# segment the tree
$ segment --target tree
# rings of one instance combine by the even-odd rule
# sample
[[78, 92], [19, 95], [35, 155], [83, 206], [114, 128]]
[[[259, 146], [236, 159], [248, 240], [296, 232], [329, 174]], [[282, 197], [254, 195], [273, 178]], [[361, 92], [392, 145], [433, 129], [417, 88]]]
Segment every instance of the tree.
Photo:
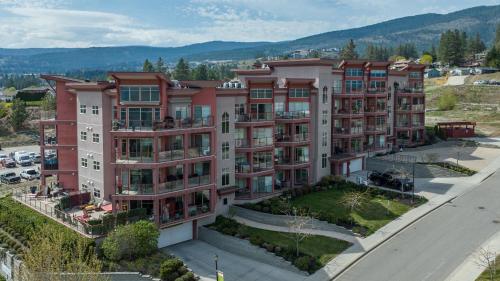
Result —
[[365, 53], [365, 57], [370, 60], [386, 61], [389, 57], [392, 50], [382, 46], [377, 46], [370, 44], [366, 47]]
[[466, 48], [467, 36], [464, 32], [461, 32], [457, 29], [453, 30], [447, 30], [446, 32], [442, 33], [438, 50], [438, 57], [441, 62], [446, 63], [452, 65], [458, 65], [463, 62], [465, 55]]
[[153, 65], [147, 58], [144, 62], [143, 67], [143, 72], [154, 72], [155, 70]]
[[467, 56], [472, 56], [476, 54], [477, 53], [483, 52], [486, 48], [486, 47], [483, 41], [481, 40], [479, 32], [478, 34], [477, 32], [475, 38], [471, 37], [467, 42], [466, 51]]
[[435, 61], [438, 59], [437, 54], [436, 48], [434, 44], [433, 44], [431, 48], [431, 50], [429, 54], [432, 56], [432, 60]]
[[418, 53], [415, 44], [411, 43], [406, 43], [404, 44], [400, 44], [395, 50], [395, 55], [402, 56], [408, 58], [416, 58], [418, 57]]
[[488, 66], [495, 67], [500, 67], [500, 23], [497, 27], [495, 41], [492, 47], [488, 53], [486, 57], [486, 61]]
[[438, 102], [438, 109], [442, 111], [452, 110], [455, 108], [457, 101], [457, 97], [451, 92], [446, 92], [440, 96]]
[[356, 191], [352, 191], [345, 194], [344, 195], [341, 201], [341, 202], [350, 212], [350, 214], [351, 224], [355, 223], [354, 222], [352, 215], [352, 213], [359, 210], [363, 207], [367, 200], [366, 193], [364, 192]]
[[174, 71], [174, 78], [177, 80], [189, 80], [190, 78], [190, 72], [189, 63], [182, 58], [181, 57], [177, 64]]
[[102, 268], [102, 264], [97, 257], [94, 251], [94, 247], [84, 238], [79, 237], [76, 241], [69, 240], [67, 234], [53, 229], [46, 224], [33, 237], [30, 243], [30, 248], [24, 255], [22, 267], [20, 276], [22, 281], [81, 281], [86, 280], [93, 281], [108, 280], [99, 274]]
[[9, 117], [10, 124], [14, 130], [15, 131], [16, 131], [22, 127], [24, 123], [27, 119], [29, 115], [26, 109], [26, 107], [25, 102], [21, 100], [16, 98], [13, 102], [11, 110], [11, 113]]
[[167, 71], [167, 69], [163, 60], [160, 56], [156, 62], [155, 67], [155, 71], [157, 72], [166, 73]]
[[496, 257], [495, 253], [481, 247], [478, 252], [477, 255], [476, 265], [477, 265], [486, 269], [488, 273], [488, 276], [490, 281], [494, 281], [495, 280], [496, 272]]
[[41, 101], [41, 109], [44, 111], [52, 111], [56, 110], [56, 101], [55, 96], [50, 93], [47, 93]]
[[312, 223], [313, 219], [307, 212], [301, 209], [300, 210], [295, 207], [291, 207], [291, 204], [288, 203], [287, 207], [283, 211], [286, 217], [286, 223], [288, 227], [288, 231], [285, 235], [294, 242], [297, 258], [300, 254], [300, 243], [305, 239], [312, 235], [304, 230], [307, 228], [312, 228]]
[[199, 64], [193, 71], [193, 75], [192, 75], [194, 80], [207, 80], [209, 79], [208, 74], [208, 69], [207, 65], [203, 64]]
[[105, 238], [102, 244], [103, 255], [110, 260], [117, 261], [124, 259], [133, 260], [133, 259], [146, 256], [156, 251], [158, 242], [159, 232], [155, 225], [153, 223], [146, 221], [140, 221], [133, 224], [129, 224], [124, 226], [120, 226]]
[[432, 64], [433, 60], [431, 55], [429, 54], [424, 54], [420, 59], [420, 63], [422, 64], [426, 64], [428, 65]]
[[357, 59], [359, 55], [358, 54], [355, 49], [356, 49], [356, 46], [353, 40], [354, 39], [350, 39], [348, 43], [343, 47], [340, 53], [340, 58], [346, 60], [348, 60]]

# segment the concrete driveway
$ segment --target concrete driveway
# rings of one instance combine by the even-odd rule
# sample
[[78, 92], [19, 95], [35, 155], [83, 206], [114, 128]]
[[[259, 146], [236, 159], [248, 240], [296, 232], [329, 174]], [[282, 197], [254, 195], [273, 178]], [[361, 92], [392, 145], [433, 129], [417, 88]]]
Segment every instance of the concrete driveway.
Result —
[[280, 280], [295, 281], [306, 279], [306, 276], [295, 273], [239, 256], [230, 253], [198, 240], [192, 240], [164, 248], [162, 250], [181, 258], [194, 272], [200, 276], [202, 281], [215, 280], [215, 267], [214, 256], [218, 255], [218, 266], [219, 270], [223, 271], [225, 280], [234, 281], [271, 281]]

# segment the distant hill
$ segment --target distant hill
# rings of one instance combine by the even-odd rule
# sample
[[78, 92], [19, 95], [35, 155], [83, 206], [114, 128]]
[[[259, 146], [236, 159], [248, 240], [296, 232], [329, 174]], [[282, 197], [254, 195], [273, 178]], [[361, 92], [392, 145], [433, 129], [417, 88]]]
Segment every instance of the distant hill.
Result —
[[367, 44], [378, 44], [390, 46], [394, 46], [400, 43], [415, 43], [419, 50], [428, 50], [433, 43], [437, 45], [441, 33], [448, 29], [460, 29], [472, 35], [478, 32], [488, 46], [493, 40], [496, 26], [500, 21], [500, 5], [494, 6], [481, 6], [467, 9], [447, 14], [425, 14], [400, 18], [358, 28], [329, 32], [310, 36], [290, 41], [277, 42], [273, 43], [267, 42], [228, 42], [216, 41], [196, 44], [180, 47], [167, 48], [136, 46], [89, 48], [63, 49], [59, 48], [51, 49], [0, 49], [0, 73], [22, 73], [55, 72], [59, 73], [77, 69], [123, 69], [134, 70], [138, 69], [146, 58], [155, 60], [160, 56], [170, 62], [175, 62], [181, 57], [196, 61], [209, 60], [251, 59], [257, 57], [269, 55], [278, 55], [292, 50], [309, 48], [340, 47], [351, 38], [355, 40], [361, 52]]

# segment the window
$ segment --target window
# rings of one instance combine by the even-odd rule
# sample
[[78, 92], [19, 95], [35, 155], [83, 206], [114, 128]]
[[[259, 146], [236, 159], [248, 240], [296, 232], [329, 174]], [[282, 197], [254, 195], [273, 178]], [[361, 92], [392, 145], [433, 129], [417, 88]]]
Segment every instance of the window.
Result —
[[223, 205], [227, 205], [228, 204], [228, 200], [229, 199], [225, 198], [223, 200]]
[[245, 104], [235, 104], [235, 114], [236, 116], [245, 114]]
[[94, 115], [98, 115], [99, 113], [99, 107], [94, 105], [92, 107], [92, 114]]
[[307, 102], [289, 102], [289, 112], [300, 113], [309, 114], [309, 103]]
[[89, 167], [88, 166], [88, 164], [87, 159], [82, 157], [81, 160], [81, 166], [85, 168]]
[[385, 81], [370, 81], [370, 90], [375, 91], [385, 91], [386, 85]]
[[325, 147], [326, 147], [328, 143], [327, 141], [328, 131], [327, 133], [326, 131], [322, 133], [322, 146]]
[[346, 87], [346, 91], [347, 93], [354, 92], [358, 92], [362, 91], [363, 87], [363, 81], [361, 80], [348, 80], [346, 81], [345, 82]]
[[80, 137], [81, 141], [86, 141], [87, 139], [87, 132], [85, 131], [81, 131], [80, 133]]
[[346, 76], [353, 77], [359, 77], [363, 76], [363, 70], [360, 68], [350, 68], [346, 69]]
[[100, 195], [100, 190], [98, 188], [94, 188], [93, 191], [94, 191], [93, 195], [94, 193], [94, 197], [100, 198], [101, 194]]
[[273, 92], [271, 88], [265, 88], [263, 89], [259, 88], [255, 88], [257, 89], [251, 89], [250, 92], [250, 97], [253, 99], [271, 99], [272, 97], [272, 92]]
[[159, 90], [159, 86], [151, 85], [153, 86], [120, 86], [120, 102], [159, 102], [160, 98]]
[[327, 104], [328, 102], [328, 87], [325, 86], [323, 89], [323, 93], [322, 98], [323, 104]]
[[223, 168], [222, 171], [222, 186], [228, 186], [229, 184], [229, 168]]
[[100, 169], [100, 163], [99, 161], [95, 161], [94, 159], [93, 164], [93, 169], [99, 171]]
[[414, 79], [420, 79], [422, 77], [422, 73], [420, 72], [410, 72], [409, 77], [409, 78]]
[[322, 113], [322, 125], [327, 125], [328, 123], [328, 112], [327, 110], [323, 110]]
[[197, 120], [205, 120], [211, 116], [211, 107], [207, 105], [195, 105], [194, 108], [194, 119]]
[[335, 93], [338, 94], [342, 92], [342, 80], [334, 80], [333, 82], [332, 93], [335, 94]]
[[223, 142], [222, 145], [222, 159], [224, 160], [229, 159], [229, 142]]
[[81, 190], [85, 192], [88, 191], [88, 186], [86, 184], [82, 184], [81, 186]]
[[322, 168], [326, 168], [327, 166], [327, 155], [328, 154], [324, 153], [322, 155]]
[[273, 115], [272, 108], [273, 104], [269, 103], [264, 103], [266, 104], [251, 104], [250, 110], [251, 112], [252, 118], [258, 120], [271, 120], [273, 119]]
[[222, 133], [225, 134], [229, 133], [229, 114], [226, 112], [224, 112], [222, 116]]
[[370, 77], [376, 77], [381, 78], [386, 77], [387, 73], [386, 70], [371, 70], [370, 73]]
[[302, 98], [309, 97], [309, 89], [305, 88], [291, 88], [289, 91], [289, 97], [296, 98]]
[[100, 138], [99, 134], [95, 133], [93, 133], [93, 142], [95, 143], [99, 143], [100, 139]]
[[275, 113], [278, 114], [283, 113], [285, 110], [284, 103], [282, 102], [276, 102], [274, 106], [275, 108]]
[[86, 112], [86, 105], [80, 105], [80, 114], [85, 114]]

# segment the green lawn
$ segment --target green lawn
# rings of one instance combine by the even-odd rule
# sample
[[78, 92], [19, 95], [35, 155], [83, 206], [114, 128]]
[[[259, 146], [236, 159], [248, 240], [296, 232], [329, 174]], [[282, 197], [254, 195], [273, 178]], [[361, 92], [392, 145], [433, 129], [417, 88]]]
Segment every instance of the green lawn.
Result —
[[[305, 238], [301, 243], [299, 249], [301, 253], [311, 256], [317, 259], [317, 260], [322, 267], [337, 255], [352, 245], [348, 242], [324, 236], [315, 235]], [[246, 227], [240, 232], [245, 233], [249, 236], [258, 235], [266, 242], [284, 248], [295, 248], [294, 241], [290, 239], [288, 234], [280, 232], [266, 230], [250, 227]]]
[[267, 230], [246, 226], [226, 217], [218, 216], [215, 223], [209, 226], [214, 229], [224, 234], [234, 236], [243, 239], [249, 239], [252, 244], [259, 246], [284, 258], [300, 269], [311, 273], [326, 265], [332, 259], [337, 255], [352, 245], [345, 241], [323, 236], [315, 235], [308, 236], [300, 242], [299, 247], [300, 254], [297, 258], [295, 243], [293, 239], [293, 234]]
[[329, 217], [329, 220], [340, 219], [344, 221], [348, 221], [352, 220], [357, 224], [367, 229], [367, 234], [370, 234], [406, 212], [413, 207], [397, 199], [390, 199], [381, 195], [367, 195], [367, 202], [357, 211], [352, 212], [342, 204], [343, 197], [348, 191], [344, 189], [330, 189], [325, 191], [315, 192], [294, 198], [291, 203], [297, 207], [307, 207], [312, 213], [322, 213], [324, 217]]

